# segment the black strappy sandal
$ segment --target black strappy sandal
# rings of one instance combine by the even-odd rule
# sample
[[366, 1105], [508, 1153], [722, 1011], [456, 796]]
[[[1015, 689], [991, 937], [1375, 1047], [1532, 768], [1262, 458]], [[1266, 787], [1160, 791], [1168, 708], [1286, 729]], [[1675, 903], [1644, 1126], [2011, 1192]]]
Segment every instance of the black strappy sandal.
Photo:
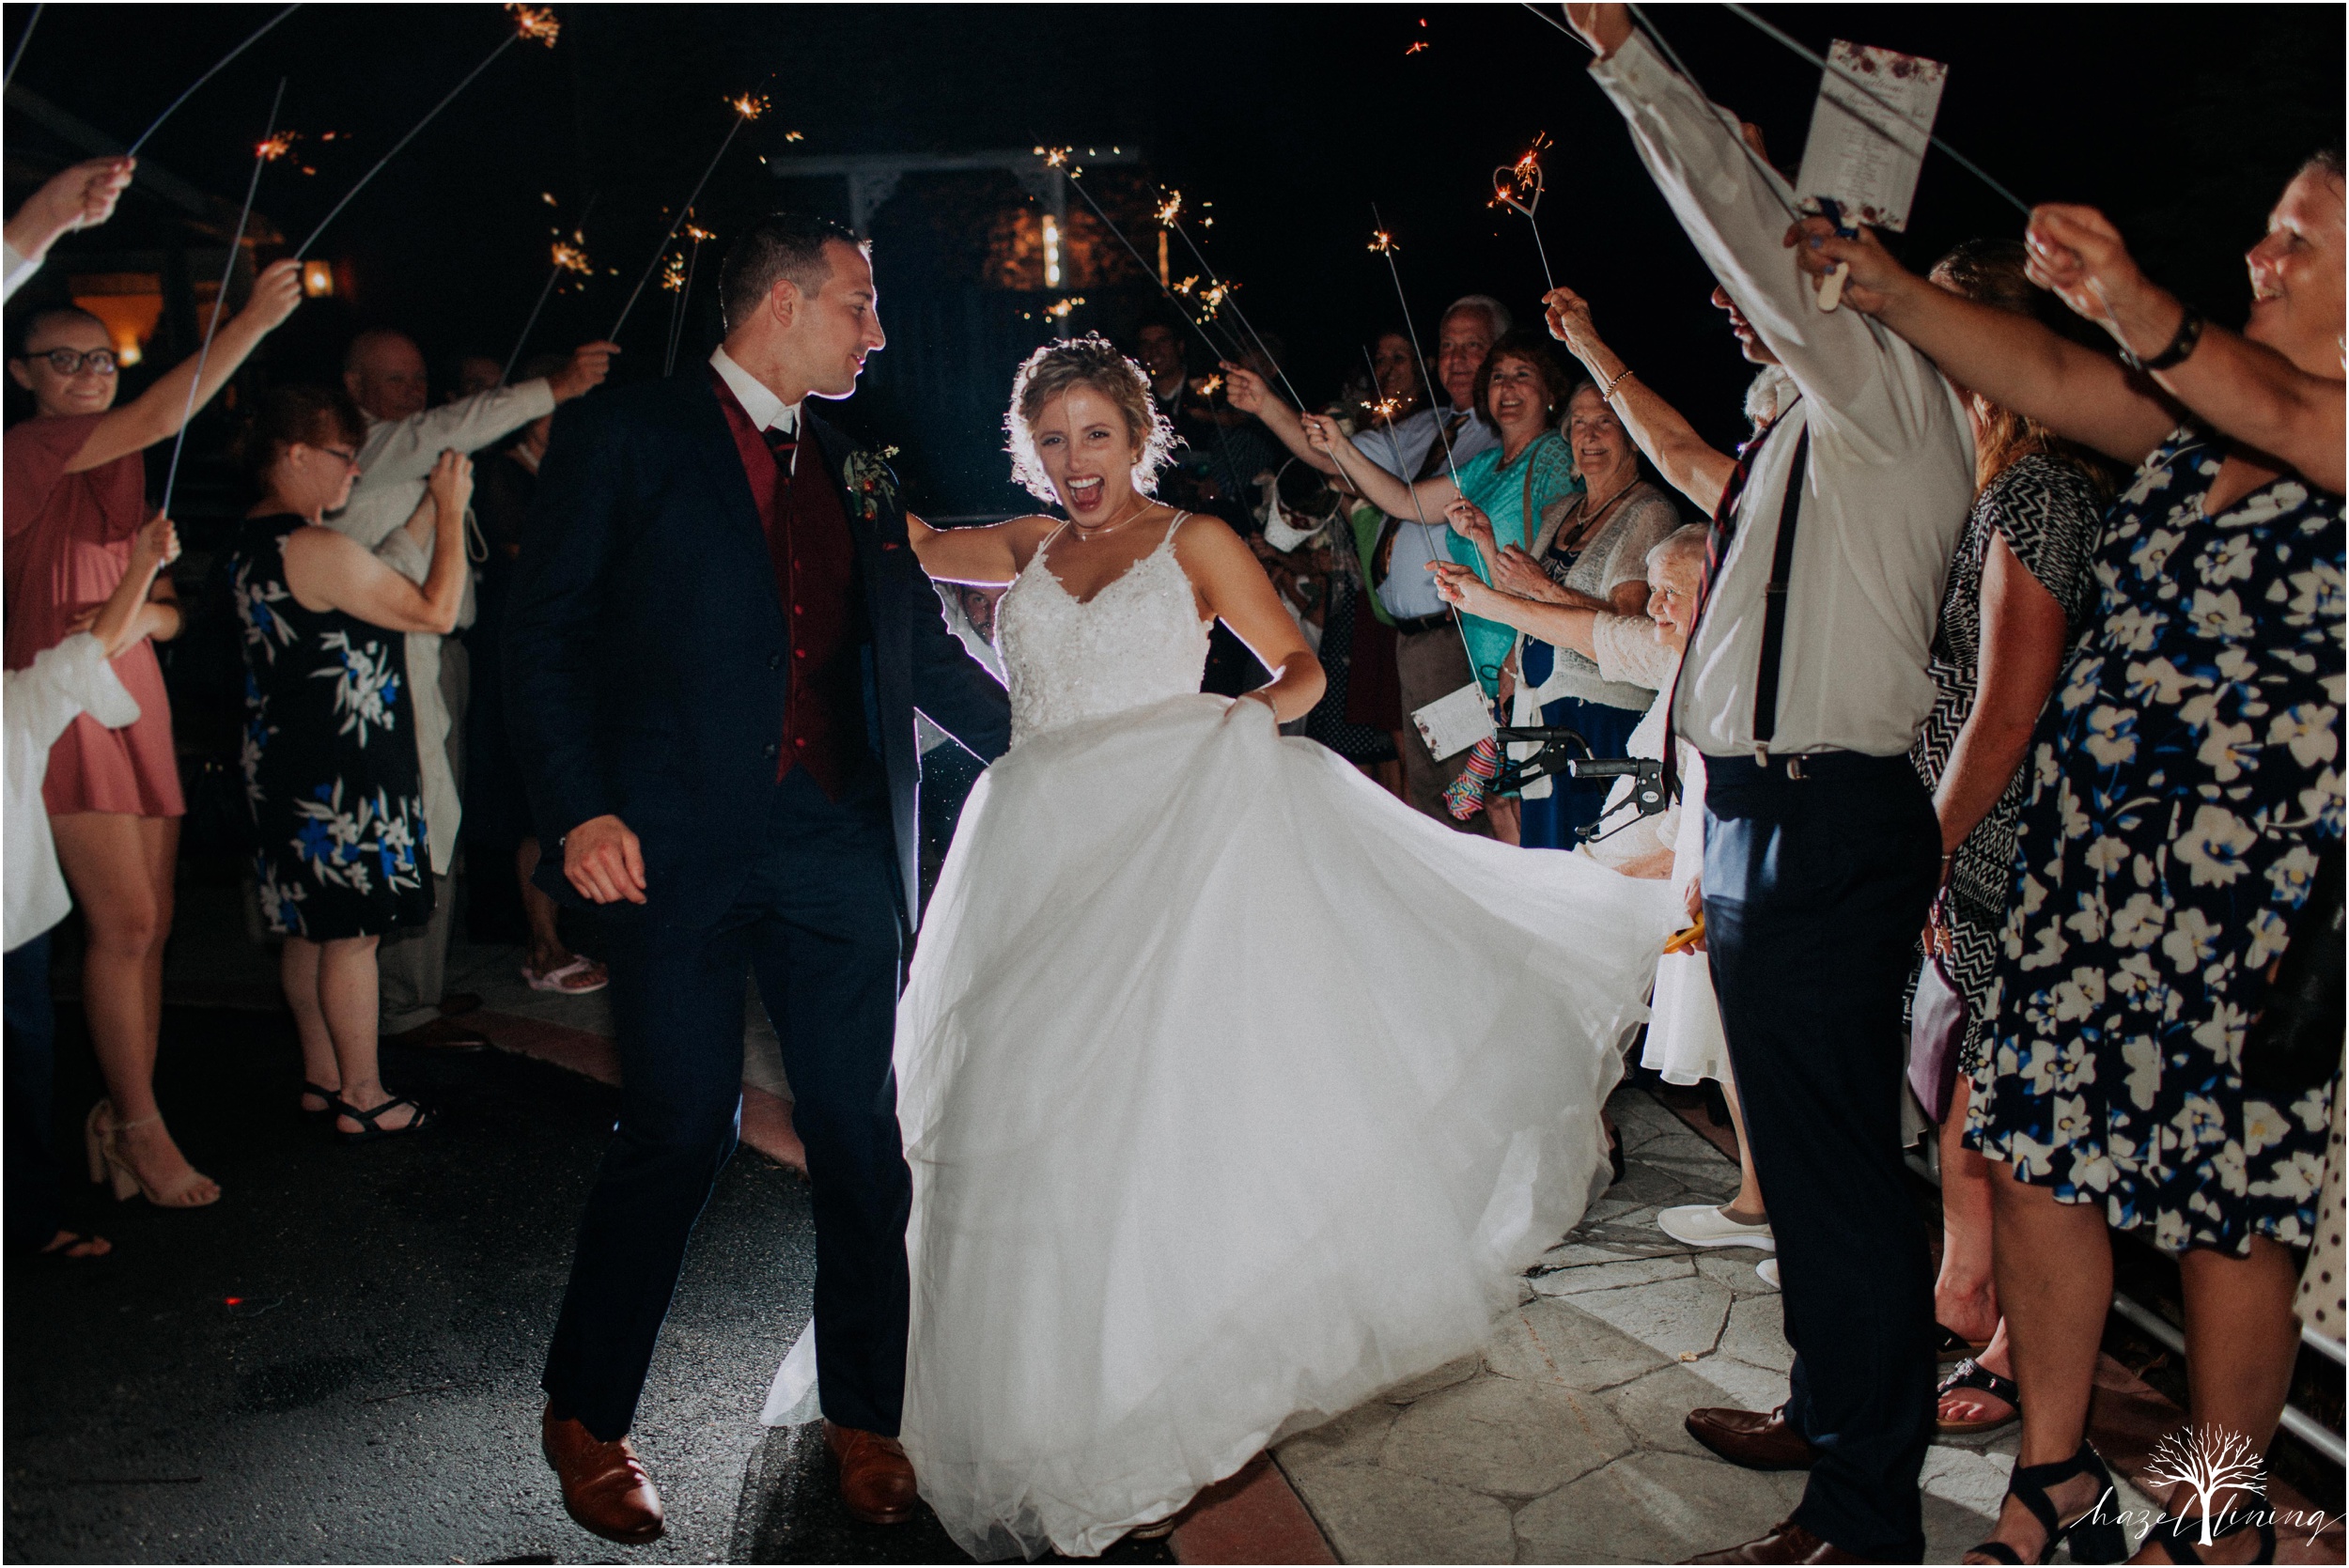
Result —
[[[436, 1125], [440, 1118], [437, 1112], [409, 1096], [397, 1096], [368, 1110], [361, 1110], [338, 1100], [336, 1115], [349, 1117], [362, 1124], [363, 1131], [336, 1130], [337, 1138], [348, 1143], [357, 1143], [410, 1135]], [[379, 1125], [384, 1115], [402, 1107], [412, 1108], [412, 1118], [403, 1126], [385, 1127]]]
[[[2248, 1503], [2228, 1511], [2213, 1523], [2213, 1544], [2249, 1528], [2258, 1529], [2262, 1548], [2249, 1561], [2260, 1564], [2272, 1564], [2276, 1561], [2277, 1540], [2272, 1509], [2264, 1493], [2252, 1493]], [[2171, 1563], [2195, 1564], [2203, 1562], [2190, 1536], [2199, 1535], [2199, 1520], [2165, 1515], [2155, 1521], [2140, 1543], [2140, 1550], [2147, 1546], [2158, 1547]]]
[[305, 1079], [301, 1086], [301, 1099], [315, 1096], [325, 1101], [323, 1106], [314, 1109], [304, 1105], [300, 1107], [300, 1113], [307, 1119], [333, 1118], [344, 1110], [338, 1091], [331, 1091]]
[[[2127, 1554], [2126, 1536], [2118, 1517], [2103, 1517], [2104, 1500], [2114, 1494], [2114, 1483], [2101, 1459], [2085, 1441], [2069, 1460], [2038, 1466], [2014, 1467], [2007, 1494], [2019, 1499], [2048, 1533], [2033, 1563], [2046, 1563], [2058, 1545], [2068, 1541], [2075, 1562], [2102, 1564], [2121, 1562]], [[2088, 1511], [2067, 1525], [2061, 1523], [2046, 1489], [2081, 1474], [2099, 1482], [2101, 1490]], [[1974, 1545], [1969, 1552], [2001, 1563], [2019, 1565], [2026, 1561], [2011, 1545], [1992, 1539]]]
[[[2020, 1419], [2020, 1389], [2014, 1381], [1992, 1371], [1970, 1357], [1958, 1362], [1937, 1387], [1937, 1427], [1939, 1434], [1952, 1436], [1977, 1435], [2003, 1428]], [[2008, 1416], [1976, 1421], [1951, 1421], [1937, 1416], [1938, 1400], [1959, 1389], [1973, 1389], [2004, 1401], [2012, 1407]]]

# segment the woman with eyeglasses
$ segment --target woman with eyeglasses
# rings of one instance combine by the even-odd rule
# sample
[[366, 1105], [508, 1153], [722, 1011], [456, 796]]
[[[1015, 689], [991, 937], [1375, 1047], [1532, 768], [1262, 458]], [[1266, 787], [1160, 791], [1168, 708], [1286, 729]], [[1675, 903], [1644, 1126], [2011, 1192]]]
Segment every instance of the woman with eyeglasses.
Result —
[[463, 522], [474, 479], [463, 454], [444, 452], [407, 528], [432, 555], [425, 583], [418, 586], [320, 519], [348, 502], [366, 432], [361, 413], [340, 391], [288, 386], [267, 398], [246, 443], [262, 491], [228, 560], [228, 574], [244, 636], [248, 721], [241, 756], [248, 800], [257, 830], [257, 881], [263, 914], [282, 938], [281, 977], [303, 1053], [303, 1108], [353, 1142], [416, 1131], [433, 1120], [426, 1107], [386, 1091], [378, 1074], [378, 942], [388, 931], [427, 923], [435, 895], [424, 855], [423, 785], [406, 665], [406, 632], [445, 635], [454, 628], [467, 582]]
[[[182, 805], [165, 688], [151, 643], [178, 635], [181, 619], [168, 576], [160, 579], [114, 669], [141, 710], [135, 724], [111, 731], [85, 714], [52, 747], [43, 792], [59, 859], [86, 924], [84, 1009], [109, 1095], [89, 1113], [90, 1142], [112, 1163], [117, 1192], [138, 1191], [158, 1207], [194, 1207], [217, 1201], [219, 1186], [191, 1166], [165, 1127], [151, 1087], [160, 1029], [163, 948], [172, 922], [174, 869]], [[118, 363], [106, 327], [96, 316], [72, 307], [32, 310], [10, 324], [8, 372], [33, 397], [36, 412], [5, 434], [5, 666], [14, 671], [88, 624], [129, 567], [134, 534], [148, 520], [142, 452], [172, 438], [301, 301], [298, 262], [283, 261], [264, 271], [246, 307], [218, 328], [198, 385], [194, 358], [174, 367], [126, 406], [116, 408]]]

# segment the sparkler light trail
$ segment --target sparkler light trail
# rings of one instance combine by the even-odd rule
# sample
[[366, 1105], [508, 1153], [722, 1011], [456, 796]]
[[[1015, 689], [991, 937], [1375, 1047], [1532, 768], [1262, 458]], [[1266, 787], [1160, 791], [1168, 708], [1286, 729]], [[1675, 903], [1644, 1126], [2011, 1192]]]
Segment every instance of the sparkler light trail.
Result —
[[39, 21], [45, 7], [39, 3], [32, 7], [23, 31], [8, 59], [5, 75], [0, 75], [0, 92], [4, 92], [7, 85], [12, 83], [13, 76], [33, 31]]
[[[1391, 275], [1418, 364], [1424, 367], [1427, 363], [1416, 334], [1416, 327], [1404, 292], [1394, 256], [1397, 247], [1374, 204], [1375, 231], [1368, 249], [1383, 256]], [[1436, 431], [1443, 445], [1447, 471], [1456, 490], [1458, 487], [1458, 470], [1442, 421], [1439, 417], [1436, 422]]]
[[748, 91], [723, 101], [736, 113], [734, 121], [684, 203], [677, 208], [678, 211], [605, 337], [614, 341], [646, 286], [660, 267], [680, 225], [742, 127], [761, 116], [770, 107], [768, 98]]
[[[199, 89], [223, 69], [234, 60], [255, 42], [300, 8], [300, 3], [287, 6], [224, 56], [168, 105], [130, 146], [127, 156], [134, 157], [165, 121]], [[35, 7], [34, 21], [38, 21], [40, 8]], [[11, 60], [8, 73], [12, 77], [15, 63]]]
[[[698, 252], [704, 241], [714, 239], [714, 234], [694, 225], [689, 218], [683, 231], [690, 243], [689, 253], [683, 258], [672, 258], [672, 267], [677, 273], [674, 286], [664, 274], [663, 287], [673, 287], [677, 297], [673, 304], [669, 336], [664, 361], [664, 376], [673, 374], [677, 355], [680, 347], [687, 317], [686, 313], [697, 269]], [[675, 266], [681, 259], [682, 268]]]
[[1217, 342], [1207, 332], [1202, 319], [1194, 317], [1173, 287], [1159, 280], [1157, 272], [1123, 231], [1096, 202], [1081, 182], [1081, 169], [1071, 165], [1069, 159], [1072, 148], [1037, 147], [1033, 150], [1044, 159], [1047, 167], [1059, 171], [1144, 273], [1155, 282], [1181, 319], [1196, 333], [1218, 360], [1238, 357], [1237, 342], [1228, 345]]
[[501, 374], [500, 385], [508, 384], [546, 301], [566, 272], [583, 276], [593, 276], [592, 264], [583, 247], [583, 225], [599, 199], [599, 194], [591, 197], [568, 242], [558, 237], [551, 247], [551, 272]]
[[380, 172], [458, 96], [516, 42], [526, 39], [552, 49], [560, 28], [551, 11], [521, 5], [508, 5], [506, 8], [514, 15], [516, 26], [483, 60], [395, 144], [341, 199], [292, 254], [304, 256], [334, 220]]
[[1494, 169], [1494, 196], [1488, 206], [1505, 206], [1524, 215], [1532, 233], [1545, 276], [1546, 289], [1556, 288], [1539, 230], [1536, 214], [1545, 183], [1538, 155], [1550, 145], [1546, 133], [1537, 133], [1532, 146], [1515, 163]]
[[174, 444], [159, 511], [167, 517], [189, 425], [196, 409], [210, 350], [226, 306], [228, 286], [232, 279], [263, 168], [283, 155], [291, 139], [278, 136], [276, 122], [287, 83], [281, 76], [274, 95], [262, 139], [256, 145], [254, 166], [239, 220], [228, 248], [228, 258], [206, 329]]

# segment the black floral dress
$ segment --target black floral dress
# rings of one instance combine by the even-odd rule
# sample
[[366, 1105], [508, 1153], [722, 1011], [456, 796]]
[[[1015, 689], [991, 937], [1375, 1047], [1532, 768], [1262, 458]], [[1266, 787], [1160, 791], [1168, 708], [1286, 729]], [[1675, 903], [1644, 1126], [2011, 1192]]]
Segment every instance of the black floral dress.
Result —
[[313, 612], [301, 606], [286, 585], [282, 545], [304, 520], [282, 514], [247, 520], [228, 567], [241, 628], [248, 708], [242, 764], [249, 805], [257, 830], [257, 879], [263, 911], [274, 932], [318, 941], [378, 934], [428, 922], [434, 895], [420, 864], [424, 820], [421, 778], [405, 670], [405, 638], [339, 611]]
[[2288, 475], [2210, 518], [2201, 505], [2224, 458], [2223, 444], [2190, 427], [2172, 433], [2111, 507], [2094, 562], [2099, 609], [2036, 733], [1999, 962], [1991, 1048], [1975, 1076], [1968, 1141], [2065, 1203], [2103, 1203], [2108, 1220], [2173, 1251], [2201, 1247], [2243, 1256], [2255, 1234], [2297, 1246], [2313, 1240], [2333, 1085], [2277, 1095], [2248, 1089], [2240, 1073], [2246, 1033], [2324, 852], [2337, 853], [2344, 824], [2339, 720], [2343, 664], [2342, 502]]
[[[2067, 649], [2078, 636], [2094, 603], [2092, 559], [2102, 520], [2103, 505], [2089, 474], [2077, 464], [2036, 453], [2013, 462], [1983, 489], [1953, 557], [1928, 667], [1937, 688], [1936, 702], [1909, 754], [1928, 789], [1937, 788], [1977, 696], [1982, 640], [1982, 600], [1984, 566], [1994, 536], [2003, 538], [2019, 563], [2057, 603], [2064, 617]], [[1968, 1019], [1959, 1057], [1960, 1070], [1969, 1072], [1979, 1063], [1989, 1029], [1999, 937], [2013, 879], [2015, 828], [2028, 789], [2029, 768], [2020, 768], [2005, 792], [1954, 852], [1945, 905], [1952, 949], [1940, 959], [1944, 971], [1968, 1001]]]

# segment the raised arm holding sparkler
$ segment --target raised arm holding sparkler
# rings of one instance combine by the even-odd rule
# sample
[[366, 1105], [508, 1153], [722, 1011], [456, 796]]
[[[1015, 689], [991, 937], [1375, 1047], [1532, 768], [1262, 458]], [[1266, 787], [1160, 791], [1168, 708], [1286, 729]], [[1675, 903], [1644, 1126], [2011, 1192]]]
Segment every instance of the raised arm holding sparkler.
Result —
[[[129, 405], [109, 410], [94, 427], [79, 451], [65, 464], [66, 473], [84, 473], [168, 439], [231, 378], [265, 336], [289, 316], [302, 300], [298, 262], [288, 258], [272, 264], [261, 273], [244, 308], [218, 329], [198, 381], [198, 356], [191, 356], [160, 378]], [[20, 386], [31, 388], [41, 370], [70, 383], [86, 379], [82, 366], [103, 379], [106, 400], [111, 401], [114, 370], [95, 371], [96, 356], [112, 357], [110, 349], [102, 348], [73, 355], [65, 350], [11, 360], [10, 374]], [[79, 361], [76, 371], [64, 373], [52, 368], [61, 357]]]
[[10, 296], [37, 272], [52, 244], [66, 233], [100, 225], [111, 218], [117, 200], [132, 179], [136, 160], [127, 157], [104, 157], [75, 163], [53, 177], [8, 220], [6, 227], [5, 291], [0, 298]]
[[1632, 438], [1665, 479], [1708, 516], [1716, 508], [1735, 469], [1735, 458], [1706, 443], [1684, 416], [1636, 375], [1596, 334], [1589, 303], [1569, 287], [1558, 287], [1544, 296], [1549, 332], [1591, 372], [1602, 395]]

